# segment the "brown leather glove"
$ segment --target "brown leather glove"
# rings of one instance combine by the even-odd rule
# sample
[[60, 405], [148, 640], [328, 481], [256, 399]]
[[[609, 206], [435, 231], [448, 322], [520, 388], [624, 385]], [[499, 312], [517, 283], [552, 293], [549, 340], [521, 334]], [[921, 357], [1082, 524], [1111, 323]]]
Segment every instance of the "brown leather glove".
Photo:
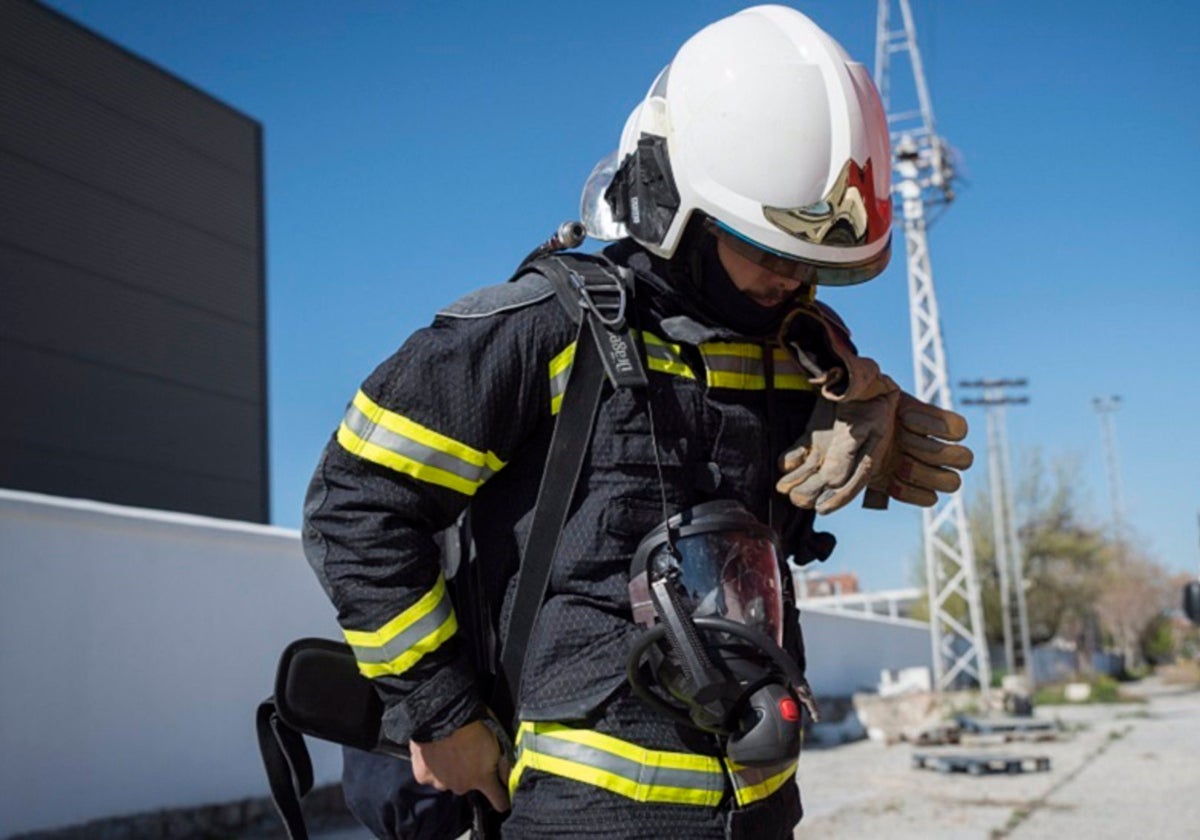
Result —
[[971, 467], [974, 455], [969, 448], [955, 443], [964, 439], [968, 430], [965, 418], [958, 414], [921, 401], [906, 392], [901, 392], [896, 414], [897, 423], [894, 440], [880, 469], [873, 470], [863, 507], [882, 509], [887, 507], [889, 497], [904, 503], [925, 507], [933, 506], [937, 501], [937, 493], [954, 493], [962, 486], [960, 472]]
[[[966, 421], [959, 415], [922, 402], [904, 392], [869, 358], [857, 355], [844, 326], [829, 309], [815, 307], [797, 311], [786, 321], [780, 337], [786, 341], [790, 321], [801, 316], [811, 342], [816, 326], [816, 337], [825, 339], [816, 353], [807, 352], [796, 342], [788, 342], [803, 365], [814, 375], [810, 379], [821, 395], [806, 432], [780, 459], [781, 476], [775, 488], [799, 508], [813, 508], [823, 514], [838, 510], [869, 486], [864, 506], [885, 509], [889, 498], [920, 506], [935, 505], [938, 492], [954, 492], [962, 483], [957, 471], [968, 468], [974, 459], [969, 449], [954, 443], [966, 437]], [[817, 356], [834, 361], [822, 368]]]

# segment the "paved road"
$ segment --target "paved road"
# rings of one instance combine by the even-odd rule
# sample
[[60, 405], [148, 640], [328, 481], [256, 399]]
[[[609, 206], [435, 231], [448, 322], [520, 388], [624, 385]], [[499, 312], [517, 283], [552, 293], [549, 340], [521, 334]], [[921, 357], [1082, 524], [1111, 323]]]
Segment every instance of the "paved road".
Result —
[[838, 838], [950, 838], [968, 840], [1058, 840], [1200, 838], [1200, 692], [1178, 692], [1149, 681], [1140, 689], [1148, 701], [1143, 704], [1040, 708], [1038, 717], [1059, 718], [1074, 731], [1069, 739], [1048, 743], [994, 745], [981, 750], [990, 753], [1037, 753], [1051, 757], [1051, 772], [973, 777], [963, 774], [944, 775], [911, 767], [912, 748], [864, 742], [806, 753], [801, 762], [801, 782], [807, 814], [795, 837], [834, 840]]
[[1145, 709], [1132, 712], [1130, 716], [1104, 723], [1111, 737], [1098, 755], [1047, 795], [1011, 833], [1012, 840], [1058, 840], [1070, 836], [1085, 838], [1200, 838], [1200, 694], [1156, 694]]

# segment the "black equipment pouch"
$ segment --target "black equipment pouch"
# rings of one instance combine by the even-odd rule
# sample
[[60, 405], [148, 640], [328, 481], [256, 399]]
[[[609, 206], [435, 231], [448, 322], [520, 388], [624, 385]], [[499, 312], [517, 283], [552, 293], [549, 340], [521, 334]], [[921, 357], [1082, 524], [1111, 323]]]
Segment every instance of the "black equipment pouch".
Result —
[[384, 752], [399, 756], [407, 756], [405, 747], [380, 739], [382, 703], [370, 682], [359, 673], [356, 659], [349, 645], [319, 638], [305, 638], [290, 643], [281, 656], [276, 675], [274, 695], [259, 705], [256, 715], [256, 731], [273, 801], [291, 840], [307, 840], [300, 801], [313, 787], [313, 772], [303, 734], [364, 750]]
[[359, 673], [357, 660], [348, 644], [317, 638], [308, 638], [292, 642], [282, 654], [277, 672], [274, 698], [277, 712], [282, 721], [302, 733], [366, 751], [379, 751], [407, 757], [407, 749], [381, 737], [382, 702], [370, 681]]

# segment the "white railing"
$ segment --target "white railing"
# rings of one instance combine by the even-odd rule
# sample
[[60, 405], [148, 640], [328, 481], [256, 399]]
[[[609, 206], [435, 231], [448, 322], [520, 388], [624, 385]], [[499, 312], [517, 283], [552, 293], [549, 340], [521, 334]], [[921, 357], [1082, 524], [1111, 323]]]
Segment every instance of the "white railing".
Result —
[[924, 590], [916, 588], [880, 591], [799, 598], [798, 603], [802, 610], [816, 610], [837, 611], [852, 610], [875, 616], [897, 619], [903, 619], [902, 608], [923, 599], [926, 594]]

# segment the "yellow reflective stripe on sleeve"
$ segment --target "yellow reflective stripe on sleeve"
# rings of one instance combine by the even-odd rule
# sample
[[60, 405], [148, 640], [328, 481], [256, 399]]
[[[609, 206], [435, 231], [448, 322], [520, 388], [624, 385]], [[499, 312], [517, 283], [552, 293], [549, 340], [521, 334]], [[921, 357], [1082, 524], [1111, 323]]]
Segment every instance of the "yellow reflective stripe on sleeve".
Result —
[[551, 379], [568, 370], [573, 362], [576, 350], [577, 343], [573, 341], [567, 347], [551, 360], [549, 367], [549, 372]]
[[340, 445], [353, 455], [429, 483], [445, 487], [472, 496], [484, 482], [505, 465], [494, 453], [480, 451], [426, 427], [397, 413], [385, 410], [359, 390], [338, 429], [337, 438]]
[[374, 631], [343, 630], [344, 636], [353, 649], [361, 673], [370, 678], [386, 675], [398, 675], [404, 673], [426, 654], [436, 649], [456, 633], [457, 623], [446, 589], [444, 578], [440, 574], [434, 587], [411, 606]]
[[444, 642], [454, 636], [457, 631], [456, 616], [452, 612], [444, 623], [428, 636], [421, 639], [410, 649], [392, 660], [382, 663], [358, 663], [359, 672], [370, 679], [386, 675], [399, 675], [410, 669], [425, 655], [441, 646]]
[[354, 405], [374, 423], [383, 428], [428, 447], [433, 450], [455, 457], [466, 463], [476, 467], [485, 467], [493, 472], [499, 471], [505, 464], [493, 453], [480, 451], [417, 423], [397, 413], [389, 411], [376, 404], [360, 390], [354, 398]]

